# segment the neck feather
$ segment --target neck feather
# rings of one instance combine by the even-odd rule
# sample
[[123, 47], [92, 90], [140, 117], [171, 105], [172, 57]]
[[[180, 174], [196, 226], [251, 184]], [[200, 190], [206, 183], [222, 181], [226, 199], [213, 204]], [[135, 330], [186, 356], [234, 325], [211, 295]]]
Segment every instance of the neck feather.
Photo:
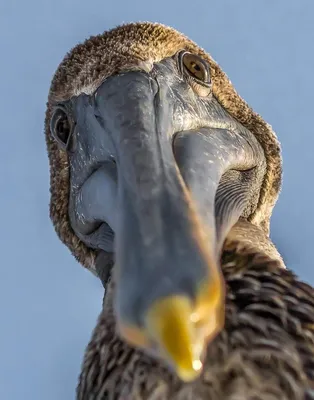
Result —
[[231, 252], [235, 255], [240, 256], [246, 256], [255, 254], [259, 256], [269, 258], [278, 261], [282, 268], [286, 268], [283, 259], [269, 237], [262, 229], [241, 218], [234, 226], [229, 233], [225, 241], [223, 248], [223, 253], [227, 252]]

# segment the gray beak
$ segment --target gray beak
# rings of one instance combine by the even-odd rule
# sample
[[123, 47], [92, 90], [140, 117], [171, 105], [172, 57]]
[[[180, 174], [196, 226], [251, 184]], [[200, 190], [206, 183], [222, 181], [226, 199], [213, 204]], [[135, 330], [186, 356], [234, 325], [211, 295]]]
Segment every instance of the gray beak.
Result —
[[[115, 252], [114, 272], [116, 281], [115, 306], [118, 328], [124, 338], [132, 344], [160, 354], [174, 365], [180, 376], [190, 379], [196, 369], [194, 361], [200, 359], [206, 338], [211, 337], [222, 327], [224, 304], [224, 286], [219, 266], [220, 251], [226, 235], [235, 222], [242, 216], [248, 216], [256, 206], [261, 183], [265, 170], [265, 160], [261, 147], [253, 135], [231, 117], [218, 103], [214, 97], [199, 98], [179, 75], [171, 58], [156, 65], [151, 73], [130, 72], [108, 78], [93, 96], [82, 95], [70, 102], [76, 121], [73, 146], [70, 154], [71, 188], [69, 215], [74, 231], [89, 247]], [[182, 336], [182, 346], [173, 343], [171, 334], [165, 334], [165, 326], [176, 331], [176, 338]], [[176, 322], [178, 312], [183, 317]], [[182, 352], [183, 347], [192, 350]], [[174, 314], [168, 310], [178, 310]]]

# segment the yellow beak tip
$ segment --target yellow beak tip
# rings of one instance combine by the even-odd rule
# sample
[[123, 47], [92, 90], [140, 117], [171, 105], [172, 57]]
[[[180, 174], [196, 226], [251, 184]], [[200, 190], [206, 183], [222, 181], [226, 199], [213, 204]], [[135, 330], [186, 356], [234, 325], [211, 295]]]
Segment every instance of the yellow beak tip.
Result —
[[196, 336], [197, 332], [193, 322], [191, 321], [191, 317], [193, 310], [190, 299], [184, 296], [171, 296], [159, 300], [152, 306], [147, 315], [147, 325], [151, 333], [160, 347], [161, 351], [167, 360], [173, 365], [173, 369], [181, 380], [186, 381], [191, 381], [199, 376], [202, 368], [202, 363], [200, 360], [200, 356], [202, 348], [202, 342]]
[[177, 366], [176, 368], [176, 372], [178, 376], [182, 381], [186, 382], [190, 382], [198, 378], [201, 373], [202, 368], [202, 364], [201, 361], [197, 360], [193, 362], [193, 366], [190, 367], [192, 368], [186, 368]]

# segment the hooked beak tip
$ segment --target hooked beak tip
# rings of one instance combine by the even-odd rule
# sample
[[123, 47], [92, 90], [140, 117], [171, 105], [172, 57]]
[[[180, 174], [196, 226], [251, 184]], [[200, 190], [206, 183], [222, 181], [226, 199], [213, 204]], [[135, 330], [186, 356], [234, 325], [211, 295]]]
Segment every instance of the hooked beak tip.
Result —
[[[207, 342], [206, 337], [207, 328], [202, 330], [202, 326], [195, 322], [195, 311], [192, 305], [191, 299], [183, 295], [173, 295], [156, 301], [149, 310], [146, 316], [146, 325], [148, 332], [155, 340], [163, 357], [170, 362], [179, 378], [183, 381], [188, 382], [197, 378], [201, 373], [203, 365], [201, 358]], [[210, 321], [215, 324], [217, 323], [215, 318]], [[209, 329], [217, 331], [216, 326]], [[207, 312], [211, 315], [211, 309]]]

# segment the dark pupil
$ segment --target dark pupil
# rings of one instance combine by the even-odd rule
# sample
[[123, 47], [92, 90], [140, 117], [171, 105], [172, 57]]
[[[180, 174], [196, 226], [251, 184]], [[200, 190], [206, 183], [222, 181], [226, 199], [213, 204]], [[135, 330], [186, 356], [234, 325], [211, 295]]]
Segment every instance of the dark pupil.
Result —
[[66, 144], [69, 136], [70, 130], [70, 129], [67, 117], [64, 115], [62, 116], [60, 116], [57, 122], [56, 127], [57, 133], [59, 138], [62, 142]]
[[200, 72], [198, 71], [201, 71], [201, 69], [199, 65], [195, 63], [193, 63], [193, 67], [196, 71]]

